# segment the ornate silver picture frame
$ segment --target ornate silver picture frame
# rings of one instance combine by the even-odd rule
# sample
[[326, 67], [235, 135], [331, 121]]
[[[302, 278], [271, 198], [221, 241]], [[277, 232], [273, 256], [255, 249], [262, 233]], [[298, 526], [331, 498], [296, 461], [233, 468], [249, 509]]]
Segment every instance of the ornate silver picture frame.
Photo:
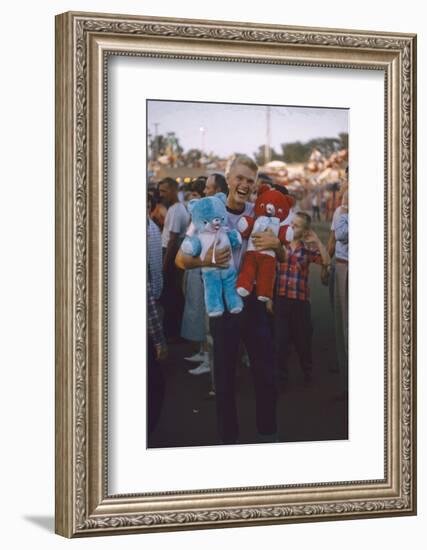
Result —
[[[56, 420], [56, 533], [68, 537], [256, 525], [311, 521], [410, 515], [416, 514], [416, 87], [416, 36], [409, 34], [262, 25], [247, 23], [188, 20], [69, 12], [56, 17]], [[214, 62], [249, 63], [255, 72], [259, 64], [295, 65], [301, 67], [361, 69], [384, 73], [384, 115], [385, 263], [384, 466], [384, 477], [379, 479], [207, 489], [120, 494], [109, 494], [108, 485], [107, 266], [107, 214], [108, 60], [111, 55], [196, 60], [209, 64]]]

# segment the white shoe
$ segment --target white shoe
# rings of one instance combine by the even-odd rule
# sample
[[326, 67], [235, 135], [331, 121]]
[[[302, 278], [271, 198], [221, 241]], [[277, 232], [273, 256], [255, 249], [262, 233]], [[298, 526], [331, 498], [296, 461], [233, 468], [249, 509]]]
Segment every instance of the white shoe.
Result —
[[188, 371], [190, 374], [195, 375], [199, 375], [207, 373], [211, 371], [211, 369], [210, 365], [208, 361], [204, 361], [202, 364], [195, 368]]
[[184, 359], [191, 362], [203, 362], [207, 360], [208, 358], [208, 352], [199, 352], [194, 355], [190, 357], [185, 357]]

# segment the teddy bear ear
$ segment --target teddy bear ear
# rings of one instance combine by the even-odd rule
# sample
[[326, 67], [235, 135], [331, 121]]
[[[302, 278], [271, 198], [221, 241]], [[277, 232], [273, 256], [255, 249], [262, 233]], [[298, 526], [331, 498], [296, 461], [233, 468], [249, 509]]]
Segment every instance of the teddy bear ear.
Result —
[[263, 183], [258, 187], [257, 197], [259, 197], [264, 193], [270, 190], [271, 190], [271, 188], [269, 184]]
[[193, 199], [189, 201], [188, 204], [187, 203], [189, 213], [192, 214], [193, 211], [195, 206], [199, 201], [201, 199]]
[[286, 195], [288, 202], [289, 208], [293, 208], [291, 207], [295, 206], [296, 202], [294, 197], [290, 195]]
[[225, 206], [227, 198], [225, 194], [226, 193], [220, 192], [218, 193], [217, 194], [216, 192], [215, 197], [218, 198]]

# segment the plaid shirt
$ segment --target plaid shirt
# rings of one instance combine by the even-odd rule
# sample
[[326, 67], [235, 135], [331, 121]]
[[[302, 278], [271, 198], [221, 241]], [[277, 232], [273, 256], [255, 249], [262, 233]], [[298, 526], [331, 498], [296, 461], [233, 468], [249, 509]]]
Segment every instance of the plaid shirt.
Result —
[[318, 249], [310, 249], [303, 241], [300, 240], [293, 252], [289, 243], [286, 247], [286, 260], [282, 263], [278, 263], [278, 295], [297, 300], [305, 301], [309, 301], [309, 288], [308, 284], [309, 268], [310, 263], [322, 264], [320, 253]]
[[156, 304], [152, 293], [151, 286], [149, 280], [147, 280], [147, 312], [148, 334], [152, 339], [155, 346], [160, 345], [164, 347], [166, 344], [161, 323], [157, 310]]
[[148, 219], [147, 234], [148, 243], [147, 254], [149, 273], [149, 278], [153, 295], [155, 300], [159, 300], [162, 292], [163, 284], [162, 261], [162, 252], [161, 233], [157, 225], [152, 220]]

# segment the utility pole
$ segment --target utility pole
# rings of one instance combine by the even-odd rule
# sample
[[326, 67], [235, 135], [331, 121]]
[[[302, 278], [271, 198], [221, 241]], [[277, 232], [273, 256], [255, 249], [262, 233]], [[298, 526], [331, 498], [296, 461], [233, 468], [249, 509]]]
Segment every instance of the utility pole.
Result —
[[266, 113], [266, 139], [264, 155], [265, 159], [265, 164], [267, 164], [271, 159], [271, 110], [270, 106], [267, 106]]
[[205, 146], [205, 136], [206, 130], [204, 127], [200, 127], [201, 139], [201, 153], [203, 158]]
[[159, 156], [159, 150], [158, 135], [158, 131], [159, 123], [157, 122], [155, 123], [153, 123], [155, 131], [154, 134], [154, 141], [155, 147], [153, 147], [153, 151], [154, 155], [155, 155], [153, 160], [156, 160]]

